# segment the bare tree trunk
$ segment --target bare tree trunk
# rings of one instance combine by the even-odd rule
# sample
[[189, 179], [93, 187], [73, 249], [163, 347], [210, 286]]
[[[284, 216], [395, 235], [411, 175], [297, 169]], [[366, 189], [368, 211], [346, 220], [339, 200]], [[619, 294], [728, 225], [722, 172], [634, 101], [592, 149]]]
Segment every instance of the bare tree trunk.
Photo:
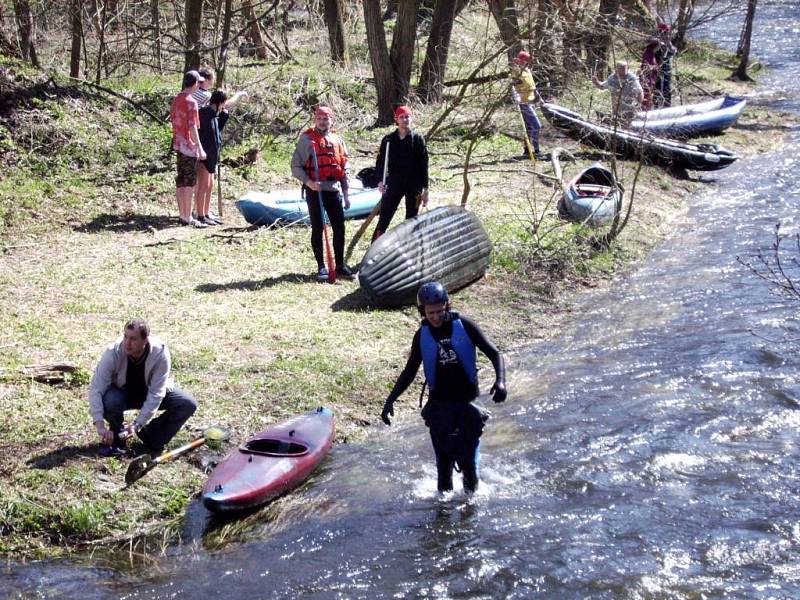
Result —
[[381, 126], [390, 125], [393, 121], [393, 106], [395, 98], [395, 93], [392, 69], [386, 44], [385, 33], [381, 13], [380, 0], [362, 0], [369, 52], [377, 94], [378, 114], [376, 125]]
[[421, 97], [428, 102], [436, 102], [441, 100], [451, 36], [456, 13], [458, 0], [438, 0], [434, 10], [433, 18], [425, 58], [421, 68], [419, 91]]
[[620, 4], [620, 0], [601, 0], [597, 16], [595, 28], [595, 33], [591, 35], [587, 45], [588, 57], [590, 63], [598, 67], [594, 70], [599, 73], [605, 72], [607, 68], [607, 61], [609, 52], [612, 42], [612, 35], [615, 28]]
[[102, 71], [105, 60], [106, 50], [107, 48], [105, 39], [108, 10], [105, 2], [98, 2], [95, 17], [97, 22], [98, 40], [98, 49], [95, 78], [95, 83], [100, 84], [102, 77]]
[[[6, 35], [5, 31], [0, 26], [0, 53], [4, 53], [10, 56], [18, 56], [18, 49], [17, 45], [12, 43], [10, 39]], [[0, 23], [6, 23], [6, 17], [4, 13], [4, 8], [2, 4], [0, 4]]]
[[675, 34], [673, 38], [673, 43], [679, 51], [686, 48], [686, 34], [688, 26], [694, 11], [694, 0], [680, 0], [675, 28]]
[[28, 0], [14, 0], [13, 5], [20, 41], [20, 47], [23, 60], [27, 60], [37, 68], [41, 68], [36, 52], [34, 43], [35, 31], [33, 16], [30, 9], [30, 5]]
[[[577, 11], [565, 1], [561, 0], [559, 4], [559, 12], [562, 22], [562, 66], [565, 76], [565, 85], [571, 79], [584, 71], [584, 63], [582, 55], [582, 51], [586, 43], [584, 24], [580, 20]], [[540, 0], [539, 11], [543, 10], [543, 5], [548, 4], [550, 0]]]
[[395, 97], [397, 101], [406, 101], [409, 93], [411, 74], [416, 38], [416, 20], [418, 4], [418, 0], [399, 0], [398, 9], [389, 56], [392, 68], [395, 91]]
[[230, 43], [231, 28], [233, 12], [232, 0], [224, 0], [224, 10], [219, 59], [217, 66], [216, 84], [219, 89], [223, 87], [227, 65], [227, 61]]
[[340, 0], [324, 0], [324, 18], [327, 27], [332, 61], [338, 65], [346, 65], [348, 62], [348, 51], [344, 28], [342, 9]]
[[249, 24], [248, 32], [246, 36], [255, 49], [256, 57], [261, 60], [267, 59], [267, 53], [265, 44], [259, 24], [257, 20], [250, 0], [243, 0], [242, 5], [243, 14], [245, 19]]
[[747, 73], [752, 33], [753, 23], [755, 15], [757, 0], [748, 0], [748, 5], [745, 22], [737, 51], [739, 58], [739, 63], [736, 69], [729, 78], [745, 81], [750, 81], [752, 80]]
[[199, 48], [200, 48], [203, 13], [203, 0], [185, 0], [185, 23], [186, 31], [184, 72], [194, 69], [198, 69], [200, 65], [201, 59]]
[[501, 38], [504, 44], [508, 48], [507, 52], [509, 59], [514, 59], [522, 47], [519, 38], [520, 37], [518, 19], [518, 15], [514, 0], [488, 0], [490, 10], [497, 23]]
[[159, 73], [163, 73], [162, 47], [161, 44], [161, 28], [160, 21], [159, 0], [151, 0], [151, 20], [155, 38], [155, 42], [154, 46], [155, 50], [155, 57], [157, 66]]
[[75, 78], [79, 78], [80, 74], [80, 67], [82, 36], [82, 0], [72, 0], [70, 7], [71, 51], [70, 54], [70, 77]]
[[[542, 83], [544, 87], [549, 88], [561, 87], [563, 80], [567, 78], [571, 72], [559, 73], [559, 62], [552, 58], [559, 43], [564, 38], [559, 39], [559, 35], [565, 26], [554, 0], [538, 0], [533, 37], [533, 56], [534, 60], [533, 73], [535, 80]], [[580, 44], [578, 39], [569, 39], [563, 49], [563, 55], [577, 56], [580, 61]]]

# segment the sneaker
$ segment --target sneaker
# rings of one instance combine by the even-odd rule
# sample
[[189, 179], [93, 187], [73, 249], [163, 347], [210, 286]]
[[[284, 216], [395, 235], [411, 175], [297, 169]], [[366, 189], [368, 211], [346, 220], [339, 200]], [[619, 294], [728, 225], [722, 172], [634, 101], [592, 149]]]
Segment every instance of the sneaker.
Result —
[[190, 218], [187, 224], [200, 229], [205, 228], [207, 227], [206, 223], [194, 218]]
[[353, 279], [354, 275], [351, 269], [345, 265], [343, 266], [337, 266], [335, 270], [337, 276], [347, 279]]
[[327, 268], [323, 266], [318, 268], [318, 272], [316, 277], [318, 281], [327, 281], [328, 279], [329, 273]]
[[125, 457], [128, 453], [126, 446], [100, 444], [98, 448], [98, 455], [105, 458], [112, 457], [120, 458]]
[[199, 217], [197, 220], [202, 223], [208, 226], [217, 226], [218, 224], [217, 222], [206, 215], [207, 216]]
[[209, 220], [213, 221], [215, 224], [220, 225], [224, 224], [224, 223], [218, 216], [213, 213], [209, 212], [209, 214], [205, 217]]

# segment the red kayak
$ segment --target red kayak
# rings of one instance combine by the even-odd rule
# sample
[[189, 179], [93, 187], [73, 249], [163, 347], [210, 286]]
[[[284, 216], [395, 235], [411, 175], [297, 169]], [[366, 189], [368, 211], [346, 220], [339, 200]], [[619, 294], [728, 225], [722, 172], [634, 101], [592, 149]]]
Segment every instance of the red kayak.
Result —
[[297, 486], [307, 478], [331, 448], [334, 435], [334, 420], [332, 411], [323, 407], [295, 417], [266, 429], [248, 440], [219, 463], [211, 474], [202, 491], [202, 501], [209, 510], [221, 512], [246, 509], [260, 505]]

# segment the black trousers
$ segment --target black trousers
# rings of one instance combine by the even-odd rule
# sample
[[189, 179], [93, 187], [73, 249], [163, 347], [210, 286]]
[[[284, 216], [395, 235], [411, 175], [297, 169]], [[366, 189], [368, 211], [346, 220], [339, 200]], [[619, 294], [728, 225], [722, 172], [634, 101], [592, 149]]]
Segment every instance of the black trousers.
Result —
[[452, 479], [454, 466], [457, 465], [462, 474], [464, 490], [468, 492], [476, 492], [479, 481], [480, 439], [472, 435], [465, 435], [458, 433], [444, 433], [431, 430], [430, 433], [436, 459], [437, 475], [437, 487], [439, 492], [445, 492], [453, 489]]
[[417, 203], [417, 196], [420, 191], [419, 189], [393, 188], [389, 187], [381, 198], [381, 203], [379, 220], [373, 235], [373, 241], [388, 230], [389, 226], [401, 200], [405, 196], [405, 220], [417, 216], [419, 211]]
[[314, 191], [304, 186], [303, 191], [307, 204], [309, 216], [311, 223], [311, 246], [318, 268], [325, 266], [323, 247], [323, 214], [320, 208], [320, 193], [322, 197], [322, 204], [333, 234], [333, 248], [336, 267], [344, 266], [344, 253], [345, 235], [344, 212], [340, 195], [338, 191], [324, 191], [320, 192]]
[[[164, 412], [150, 421], [142, 430], [138, 432], [138, 436], [147, 446], [158, 450], [167, 444], [183, 425], [194, 413], [197, 407], [195, 399], [181, 389], [176, 387], [166, 392], [159, 409]], [[145, 401], [145, 396], [134, 397], [112, 384], [103, 395], [104, 417], [114, 435], [114, 444], [118, 446], [124, 445], [119, 439], [118, 435], [123, 426], [124, 410], [140, 409]]]

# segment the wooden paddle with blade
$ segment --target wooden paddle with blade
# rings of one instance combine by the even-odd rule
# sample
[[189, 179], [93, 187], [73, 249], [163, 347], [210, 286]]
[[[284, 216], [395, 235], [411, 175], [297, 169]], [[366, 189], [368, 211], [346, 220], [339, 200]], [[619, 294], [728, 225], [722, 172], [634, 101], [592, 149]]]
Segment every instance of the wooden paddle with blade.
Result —
[[[345, 263], [347, 264], [357, 243], [366, 231], [374, 217], [379, 214], [381, 208], [382, 198], [376, 204], [359, 228], [356, 232], [348, 245], [345, 255]], [[387, 140], [382, 182], [385, 190], [388, 169], [389, 148], [390, 144]]]
[[[328, 229], [325, 220], [325, 214], [321, 188], [317, 191], [318, 197], [320, 217], [322, 224], [328, 274], [328, 283], [335, 283], [336, 279], [335, 262], [332, 248], [328, 233]], [[319, 168], [316, 150], [312, 144], [311, 149], [317, 182], [318, 185], [321, 185], [319, 174]]]
[[144, 454], [136, 457], [129, 464], [125, 476], [125, 481], [126, 485], [130, 485], [141, 478], [150, 471], [160, 464], [166, 462], [173, 460], [186, 453], [207, 443], [212, 447], [230, 439], [230, 431], [217, 426], [212, 426], [204, 431], [201, 436], [184, 445], [163, 454], [155, 458], [149, 454]]

